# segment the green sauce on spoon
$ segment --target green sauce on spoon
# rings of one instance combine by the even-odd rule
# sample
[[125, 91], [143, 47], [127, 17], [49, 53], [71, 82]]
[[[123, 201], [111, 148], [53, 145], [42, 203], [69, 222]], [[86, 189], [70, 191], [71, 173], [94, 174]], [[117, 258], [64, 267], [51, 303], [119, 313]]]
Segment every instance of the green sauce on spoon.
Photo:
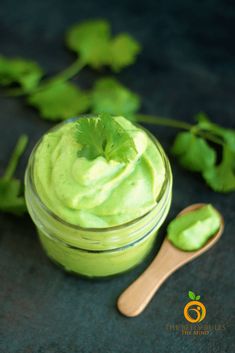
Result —
[[220, 226], [220, 215], [212, 205], [208, 204], [200, 208], [188, 213], [181, 215], [173, 220], [168, 226], [167, 230], [168, 238], [176, 247], [186, 251], [193, 251], [199, 249], [204, 246], [208, 239], [214, 235]]

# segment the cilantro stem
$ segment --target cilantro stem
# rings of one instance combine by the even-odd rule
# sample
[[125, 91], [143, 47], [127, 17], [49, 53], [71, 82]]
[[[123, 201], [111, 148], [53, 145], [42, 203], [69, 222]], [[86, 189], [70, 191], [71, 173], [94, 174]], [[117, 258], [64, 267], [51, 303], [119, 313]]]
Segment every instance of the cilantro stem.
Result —
[[[85, 62], [80, 59], [77, 59], [75, 62], [65, 69], [54, 76], [50, 78], [42, 80], [40, 85], [37, 87], [32, 91], [29, 93], [33, 93], [38, 92], [44, 89], [49, 87], [52, 83], [53, 84], [64, 82], [70, 79], [74, 76], [78, 74], [82, 68], [86, 65]], [[28, 93], [27, 91], [26, 94]]]
[[224, 144], [224, 142], [213, 134], [210, 133], [205, 131], [200, 130], [196, 130], [194, 133], [199, 136], [205, 138], [203, 139], [207, 139], [209, 141], [214, 142], [212, 143], [218, 144], [223, 146]]
[[86, 64], [82, 60], [78, 58], [75, 62], [65, 69], [54, 76], [50, 78], [43, 80], [42, 80], [41, 84], [37, 87], [35, 89], [32, 93], [40, 91], [54, 83], [59, 82], [63, 82], [68, 80], [77, 74]]
[[66, 81], [70, 79], [79, 73], [86, 65], [86, 63], [82, 60], [78, 58], [77, 60], [68, 67], [50, 79], [51, 80], [48, 80], [53, 82], [58, 80], [61, 81]]
[[137, 114], [135, 117], [137, 122], [140, 122], [149, 124], [165, 126], [186, 130], [192, 130], [193, 133], [210, 141], [217, 144], [222, 145], [224, 144], [223, 141], [215, 136], [215, 135], [205, 131], [203, 131], [199, 128], [198, 128], [194, 125], [178, 120], [167, 118], [158, 117], [149, 115], [141, 114]]
[[138, 114], [134, 117], [136, 117], [137, 122], [150, 123], [148, 124], [167, 126], [181, 129], [190, 130], [193, 126], [193, 125], [186, 123], [182, 121], [173, 119], [157, 117], [143, 114]]
[[6, 94], [12, 96], [22, 96], [34, 93], [42, 90], [47, 87], [51, 84], [58, 82], [62, 82], [66, 81], [70, 79], [79, 73], [86, 65], [86, 63], [82, 60], [78, 58], [78, 59], [65, 69], [54, 76], [49, 78], [43, 79], [39, 85], [29, 91], [26, 91], [21, 88], [17, 88], [9, 89], [5, 91]]
[[25, 135], [21, 135], [17, 142], [17, 143], [11, 156], [10, 160], [3, 176], [3, 179], [6, 180], [10, 180], [14, 174], [15, 171], [18, 163], [19, 159], [24, 152], [25, 149], [28, 142], [28, 137]]

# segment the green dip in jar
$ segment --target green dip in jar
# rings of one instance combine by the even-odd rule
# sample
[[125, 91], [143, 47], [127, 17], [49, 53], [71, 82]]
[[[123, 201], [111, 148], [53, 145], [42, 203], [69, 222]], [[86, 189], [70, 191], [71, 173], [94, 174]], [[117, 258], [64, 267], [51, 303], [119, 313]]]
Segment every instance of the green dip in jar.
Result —
[[[49, 257], [68, 271], [91, 277], [103, 277], [126, 271], [141, 262], [153, 246], [157, 231], [165, 219], [169, 209], [171, 201], [172, 178], [170, 166], [166, 156], [160, 145], [154, 137], [145, 130], [133, 124], [123, 117], [111, 117], [118, 132], [123, 133], [131, 142], [135, 151], [131, 159], [111, 158], [107, 159], [101, 152], [94, 154], [84, 142], [90, 138], [76, 137], [79, 122], [83, 119], [90, 119], [90, 124], [99, 123], [102, 118], [98, 117], [83, 117], [60, 124], [43, 136], [31, 154], [26, 173], [25, 183], [26, 202], [32, 218], [38, 229], [40, 240]], [[110, 144], [113, 150], [117, 149], [121, 146], [114, 146]], [[82, 132], [89, 134], [89, 129]], [[125, 137], [123, 143], [124, 148], [126, 142]], [[97, 141], [92, 141], [93, 146]], [[126, 153], [130, 152], [127, 148]]]

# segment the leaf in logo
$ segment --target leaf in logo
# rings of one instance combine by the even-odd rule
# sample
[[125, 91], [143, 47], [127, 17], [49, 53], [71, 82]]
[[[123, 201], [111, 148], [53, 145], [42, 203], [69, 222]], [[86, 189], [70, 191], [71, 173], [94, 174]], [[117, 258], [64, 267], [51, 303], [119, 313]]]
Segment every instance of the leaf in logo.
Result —
[[195, 300], [196, 296], [194, 292], [190, 291], [189, 290], [188, 295], [191, 300]]
[[198, 300], [200, 300], [200, 295], [197, 295], [195, 299]]

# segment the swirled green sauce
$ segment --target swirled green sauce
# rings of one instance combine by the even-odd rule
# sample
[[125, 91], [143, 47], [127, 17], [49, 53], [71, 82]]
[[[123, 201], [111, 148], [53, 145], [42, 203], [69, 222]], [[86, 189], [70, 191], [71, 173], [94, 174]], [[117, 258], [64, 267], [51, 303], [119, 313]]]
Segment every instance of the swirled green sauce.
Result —
[[220, 226], [221, 219], [219, 214], [216, 210], [212, 205], [206, 205], [196, 210], [179, 216], [172, 221], [167, 228], [168, 238], [175, 246], [183, 250], [187, 251], [191, 251], [199, 249], [206, 243], [208, 239], [216, 233]]
[[126, 162], [122, 162], [114, 160], [107, 160], [102, 156], [92, 159], [88, 159], [77, 152], [83, 147], [74, 137], [75, 122], [70, 122], [46, 134], [43, 138], [36, 151], [34, 163], [34, 178], [37, 191], [43, 203], [57, 215], [67, 222], [84, 227], [108, 227], [123, 224], [145, 214], [156, 205], [156, 201], [164, 183], [165, 175], [165, 166], [159, 151], [153, 141], [145, 131], [137, 127], [123, 117], [115, 117], [116, 122], [124, 128], [133, 139], [137, 153], [133, 160]]

